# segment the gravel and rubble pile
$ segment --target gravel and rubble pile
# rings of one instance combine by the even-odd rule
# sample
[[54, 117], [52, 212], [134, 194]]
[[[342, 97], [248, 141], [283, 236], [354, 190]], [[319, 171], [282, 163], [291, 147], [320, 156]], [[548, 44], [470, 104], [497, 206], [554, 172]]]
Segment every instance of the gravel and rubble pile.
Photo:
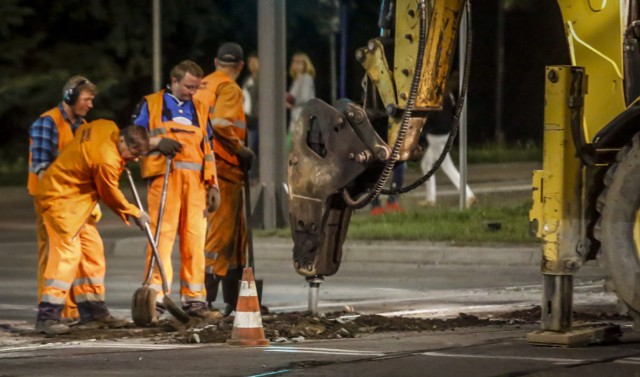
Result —
[[[336, 312], [317, 314], [306, 312], [270, 313], [262, 316], [263, 326], [266, 338], [275, 343], [288, 342], [297, 342], [314, 339], [329, 339], [352, 338], [368, 334], [390, 332], [453, 331], [457, 328], [491, 326], [489, 325], [508, 326], [539, 323], [541, 316], [541, 306], [533, 306], [529, 308], [494, 315], [489, 318], [480, 318], [474, 315], [461, 313], [456, 317], [446, 319], [432, 318], [389, 317], [372, 314], [359, 314], [351, 312]], [[6, 336], [27, 339], [32, 343], [69, 342], [87, 340], [143, 339], [152, 343], [223, 343], [230, 339], [234, 321], [233, 316], [217, 320], [192, 321], [186, 325], [173, 319], [162, 320], [158, 326], [145, 328], [136, 327], [132, 322], [128, 327], [120, 329], [83, 329], [75, 328], [68, 334], [51, 337], [36, 333], [31, 326], [16, 329], [4, 328], [0, 329]], [[625, 315], [613, 314], [595, 310], [573, 312], [575, 321], [629, 321], [632, 319]]]
[[[384, 332], [418, 331], [438, 331], [451, 330], [461, 327], [485, 326], [506, 323], [502, 320], [481, 319], [475, 316], [462, 313], [456, 318], [448, 319], [429, 319], [394, 317], [388, 317], [377, 315], [358, 315], [353, 313], [335, 312], [316, 315], [309, 312], [293, 312], [267, 315], [263, 317], [263, 326], [266, 338], [274, 342], [300, 341], [307, 339], [328, 339], [351, 338], [359, 335]], [[217, 343], [226, 341], [230, 336], [234, 320], [228, 318], [216, 325], [207, 325], [203, 327], [193, 327], [187, 330], [182, 338], [184, 342]]]

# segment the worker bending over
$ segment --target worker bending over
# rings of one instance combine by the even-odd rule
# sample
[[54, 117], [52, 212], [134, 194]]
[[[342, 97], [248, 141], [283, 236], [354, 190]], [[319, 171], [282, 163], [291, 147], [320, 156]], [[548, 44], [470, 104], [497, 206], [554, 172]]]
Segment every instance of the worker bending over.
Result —
[[210, 304], [216, 299], [219, 280], [223, 280], [223, 292], [226, 305], [225, 316], [235, 309], [238, 293], [238, 286], [245, 263], [245, 253], [247, 245], [242, 191], [243, 183], [254, 159], [254, 153], [244, 145], [246, 129], [242, 90], [235, 81], [244, 67], [242, 47], [235, 43], [225, 43], [219, 47], [214, 63], [216, 68], [214, 72], [204, 78], [202, 87], [196, 94], [195, 98], [205, 103], [210, 109], [209, 115], [214, 135], [214, 151], [221, 201], [216, 213], [209, 213], [206, 246], [205, 244], [207, 300]]
[[148, 215], [126, 200], [118, 186], [119, 178], [127, 161], [135, 160], [148, 151], [148, 134], [142, 127], [130, 126], [120, 131], [113, 121], [97, 120], [79, 128], [73, 139], [46, 171], [39, 185], [38, 197], [49, 241], [49, 256], [44, 273], [45, 285], [38, 307], [36, 330], [48, 334], [62, 334], [69, 331], [69, 326], [60, 322], [62, 307], [73, 282], [73, 291], [77, 302], [81, 324], [120, 327], [127, 323], [111, 315], [105, 304], [105, 290], [104, 281], [106, 268], [102, 241], [97, 231], [86, 231], [95, 227], [87, 224], [96, 205], [100, 199], [127, 223], [130, 215], [141, 228], [149, 222]]
[[[194, 62], [185, 60], [174, 67], [170, 74], [170, 84], [166, 89], [144, 97], [133, 117], [133, 123], [149, 129], [151, 153], [142, 160], [142, 176], [149, 179], [148, 192], [148, 206], [154, 234], [157, 226], [161, 226], [158, 249], [168, 282], [172, 281], [173, 271], [171, 261], [171, 254], [177, 231], [180, 237], [181, 272], [180, 276], [182, 308], [190, 315], [203, 318], [220, 317], [220, 313], [210, 312], [206, 306], [204, 280], [205, 262], [203, 252], [206, 228], [206, 211], [208, 207], [214, 208], [219, 197], [212, 197], [212, 202], [207, 204], [207, 186], [216, 187], [215, 164], [210, 142], [210, 133], [208, 129], [208, 106], [191, 98], [200, 85], [203, 74], [202, 69]], [[174, 156], [168, 184], [165, 208], [161, 225], [156, 223], [159, 210], [166, 166], [165, 156]], [[158, 293], [156, 300], [156, 310], [159, 317], [165, 310], [162, 301], [163, 295], [160, 275], [156, 270], [152, 277], [151, 285]], [[146, 263], [149, 263], [152, 251], [149, 247]]]

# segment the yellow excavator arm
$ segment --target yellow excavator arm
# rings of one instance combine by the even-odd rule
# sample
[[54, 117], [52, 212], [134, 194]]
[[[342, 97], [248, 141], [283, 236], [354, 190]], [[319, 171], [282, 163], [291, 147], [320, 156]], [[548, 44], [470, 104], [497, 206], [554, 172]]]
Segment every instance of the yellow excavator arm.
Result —
[[[571, 326], [571, 278], [584, 262], [601, 255], [619, 297], [633, 315], [640, 315], [640, 178], [640, 100], [640, 29], [637, 0], [557, 0], [562, 17], [571, 66], [547, 66], [545, 73], [544, 169], [534, 172], [533, 204], [530, 214], [533, 232], [543, 240], [542, 272], [545, 279], [545, 290], [552, 296], [543, 298], [543, 330], [564, 331]], [[341, 263], [342, 250], [352, 210], [363, 207], [380, 193], [393, 168], [397, 163], [416, 158], [422, 153], [417, 141], [428, 112], [441, 109], [463, 10], [471, 7], [466, 0], [382, 0], [378, 25], [381, 33], [355, 52], [366, 73], [364, 102], [359, 104], [349, 100], [339, 100], [333, 107], [317, 98], [309, 102], [292, 130], [293, 144], [288, 163], [289, 207], [293, 242], [293, 264], [299, 274], [311, 279], [336, 274]], [[466, 66], [462, 82], [468, 83], [468, 71]]]

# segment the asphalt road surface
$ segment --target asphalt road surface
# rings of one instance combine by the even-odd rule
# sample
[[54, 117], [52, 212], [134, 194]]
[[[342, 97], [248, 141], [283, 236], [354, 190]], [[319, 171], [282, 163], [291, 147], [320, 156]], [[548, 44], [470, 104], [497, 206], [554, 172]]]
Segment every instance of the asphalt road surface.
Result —
[[[525, 341], [526, 334], [538, 329], [540, 325], [505, 325], [453, 330], [372, 334], [350, 339], [274, 343], [264, 348], [235, 348], [220, 344], [175, 344], [135, 337], [113, 340], [90, 340], [62, 342], [31, 333], [36, 314], [35, 283], [36, 254], [31, 203], [22, 188], [0, 188], [0, 376], [56, 376], [79, 375], [106, 376], [422, 376], [640, 376], [640, 335], [632, 331], [630, 322], [622, 321], [623, 336], [617, 344], [577, 348], [539, 347]], [[340, 272], [321, 283], [319, 311], [332, 311], [350, 307], [358, 312], [433, 318], [453, 317], [462, 312], [486, 317], [539, 304], [541, 297], [538, 248], [534, 246], [464, 247], [418, 242], [357, 242], [349, 240]], [[107, 303], [114, 314], [130, 317], [130, 295], [142, 283], [144, 240], [138, 230], [125, 227], [106, 211], [105, 218], [100, 226], [107, 248]], [[291, 265], [291, 241], [284, 239], [256, 239], [256, 277], [263, 279], [265, 284], [263, 303], [276, 312], [299, 311], [307, 309], [308, 286], [302, 277], [296, 275]], [[610, 312], [616, 309], [616, 296], [603, 290], [603, 274], [597, 265], [587, 265], [576, 275], [574, 302], [576, 311], [587, 308]], [[174, 252], [174, 264], [180, 263]]]

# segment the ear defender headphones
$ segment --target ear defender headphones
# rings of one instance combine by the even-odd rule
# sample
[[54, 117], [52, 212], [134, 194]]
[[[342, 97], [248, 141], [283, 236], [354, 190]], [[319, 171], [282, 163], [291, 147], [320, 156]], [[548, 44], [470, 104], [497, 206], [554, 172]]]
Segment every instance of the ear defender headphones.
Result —
[[73, 106], [77, 101], [80, 94], [80, 88], [88, 83], [88, 80], [84, 79], [80, 80], [78, 83], [64, 92], [63, 99], [64, 103], [68, 104], [69, 106]]

